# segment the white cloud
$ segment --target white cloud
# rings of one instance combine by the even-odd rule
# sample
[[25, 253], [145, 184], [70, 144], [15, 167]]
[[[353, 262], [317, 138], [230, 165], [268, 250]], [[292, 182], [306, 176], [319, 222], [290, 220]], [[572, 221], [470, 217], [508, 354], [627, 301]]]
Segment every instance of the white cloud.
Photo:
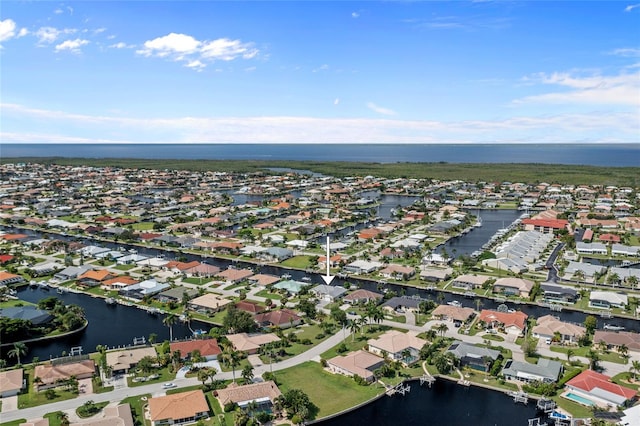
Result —
[[23, 132], [5, 125], [0, 138], [7, 141], [47, 142], [51, 140], [87, 142], [123, 142], [142, 143], [146, 142], [165, 143], [281, 143], [437, 143], [491, 143], [522, 142], [533, 143], [586, 142], [637, 143], [637, 113], [597, 113], [513, 117], [501, 120], [476, 120], [448, 122], [421, 120], [326, 118], [279, 116], [249, 117], [187, 117], [165, 118], [136, 118], [117, 116], [96, 116], [30, 108], [15, 104], [0, 104], [0, 110], [10, 123], [36, 121], [40, 136], [29, 130]]
[[29, 34], [29, 30], [26, 28], [21, 28], [18, 33], [17, 38], [20, 38], [25, 36]]
[[387, 108], [381, 107], [372, 102], [369, 102], [366, 104], [367, 108], [368, 108], [377, 113], [384, 115], [396, 115], [396, 112], [392, 110]]
[[340, 98], [336, 98], [333, 103], [334, 105], [338, 105], [340, 102]]
[[640, 48], [619, 48], [612, 51], [611, 54], [619, 56], [628, 57], [640, 57]]
[[129, 48], [133, 48], [136, 46], [132, 45], [129, 45], [123, 42], [119, 42], [108, 46], [109, 48], [122, 49]]
[[81, 47], [90, 43], [88, 40], [82, 39], [76, 39], [74, 40], [67, 40], [55, 46], [55, 52], [59, 52], [67, 50], [74, 53], [80, 53], [80, 49]]
[[324, 64], [319, 67], [312, 70], [312, 72], [316, 73], [317, 72], [330, 70], [328, 69], [330, 68], [328, 64]]
[[639, 4], [635, 4], [626, 6], [624, 10], [626, 11], [624, 12], [630, 12], [635, 9], [640, 7], [640, 2]]
[[192, 61], [191, 61], [185, 65], [186, 67], [200, 71], [206, 67], [206, 65], [200, 61], [198, 60], [194, 60]]
[[359, 18], [360, 14], [357, 12], [352, 12], [351, 14], [352, 18], [357, 19], [355, 18]]
[[14, 37], [15, 35], [16, 23], [11, 19], [6, 19], [0, 22], [0, 42], [8, 40]]
[[[137, 51], [138, 54], [148, 57], [156, 57], [167, 58], [176, 61], [185, 61], [188, 68], [201, 69], [205, 67], [207, 61], [231, 61], [239, 58], [246, 59], [252, 59], [259, 53], [258, 49], [254, 48], [252, 43], [244, 43], [239, 40], [232, 40], [227, 38], [223, 38], [207, 41], [208, 40], [200, 41], [189, 35], [184, 34], [170, 33], [168, 35], [144, 42], [144, 48]], [[197, 66], [190, 66], [190, 64], [197, 64]]]
[[62, 14], [65, 12], [61, 9], [59, 8], [54, 10], [54, 14], [60, 15], [58, 14]]
[[52, 27], [42, 27], [37, 30], [35, 34], [38, 39], [38, 44], [51, 44], [57, 40], [61, 35], [66, 35], [73, 34], [77, 32], [77, 30], [68, 28], [64, 29], [59, 29]]
[[514, 101], [515, 104], [529, 103], [533, 102], [542, 103], [567, 104], [614, 105], [619, 105], [640, 107], [640, 72], [624, 73], [614, 76], [593, 75], [589, 76], [577, 76], [567, 73], [537, 74], [526, 80], [548, 85], [559, 86], [563, 90], [537, 95], [528, 96]]

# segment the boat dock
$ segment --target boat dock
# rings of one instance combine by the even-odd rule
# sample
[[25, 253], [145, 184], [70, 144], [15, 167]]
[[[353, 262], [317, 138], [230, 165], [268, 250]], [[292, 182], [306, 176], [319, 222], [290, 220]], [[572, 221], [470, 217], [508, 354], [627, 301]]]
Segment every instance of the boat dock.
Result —
[[388, 396], [392, 396], [399, 393], [403, 396], [407, 393], [410, 392], [410, 386], [403, 383], [401, 383], [395, 386], [386, 386], [386, 388], [385, 392]]
[[433, 383], [436, 381], [436, 378], [430, 375], [425, 374], [419, 378], [421, 387], [426, 382], [430, 389], [431, 388]]

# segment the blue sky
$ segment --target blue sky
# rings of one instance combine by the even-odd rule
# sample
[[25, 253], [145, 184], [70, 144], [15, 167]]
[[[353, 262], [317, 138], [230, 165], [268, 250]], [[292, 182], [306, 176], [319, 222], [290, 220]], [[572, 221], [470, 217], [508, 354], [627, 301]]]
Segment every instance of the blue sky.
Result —
[[225, 143], [640, 143], [640, 4], [635, 1], [543, 1], [521, 2], [464, 1], [301, 1], [197, 2], [145, 1], [20, 2], [3, 0], [0, 12], [0, 137], [3, 143], [90, 143], [94, 142]]

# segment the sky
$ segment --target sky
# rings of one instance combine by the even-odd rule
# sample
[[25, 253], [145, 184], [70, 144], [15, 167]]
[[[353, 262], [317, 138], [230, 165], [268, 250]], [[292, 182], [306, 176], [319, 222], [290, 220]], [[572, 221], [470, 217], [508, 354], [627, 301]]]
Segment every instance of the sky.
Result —
[[0, 143], [491, 143], [640, 143], [640, 1], [309, 1], [88, 1], [72, 2], [3, 0], [0, 11]]

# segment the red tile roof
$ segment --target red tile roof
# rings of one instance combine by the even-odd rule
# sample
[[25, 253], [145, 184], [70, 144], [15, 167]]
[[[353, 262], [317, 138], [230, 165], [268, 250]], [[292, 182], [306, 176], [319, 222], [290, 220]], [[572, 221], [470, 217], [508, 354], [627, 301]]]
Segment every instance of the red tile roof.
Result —
[[564, 229], [568, 225], [568, 221], [563, 219], [537, 219], [527, 218], [522, 221], [522, 225], [531, 225], [539, 227], [558, 229]]
[[195, 350], [199, 350], [202, 356], [206, 357], [219, 355], [221, 351], [216, 339], [208, 339], [204, 340], [195, 340], [180, 342], [175, 342], [170, 344], [170, 349], [172, 353], [177, 350], [179, 350], [183, 358], [184, 358]]
[[519, 311], [510, 313], [511, 312], [502, 312], [491, 310], [482, 310], [478, 319], [487, 323], [492, 323], [496, 322], [504, 325], [505, 327], [514, 326], [518, 327], [520, 330], [524, 330], [525, 328], [526, 321], [529, 316], [524, 313]]
[[610, 381], [610, 377], [600, 373], [590, 370], [586, 370], [566, 383], [566, 385], [570, 386], [589, 392], [596, 388], [598, 388], [623, 397], [629, 399], [635, 397], [637, 391], [616, 384]]

